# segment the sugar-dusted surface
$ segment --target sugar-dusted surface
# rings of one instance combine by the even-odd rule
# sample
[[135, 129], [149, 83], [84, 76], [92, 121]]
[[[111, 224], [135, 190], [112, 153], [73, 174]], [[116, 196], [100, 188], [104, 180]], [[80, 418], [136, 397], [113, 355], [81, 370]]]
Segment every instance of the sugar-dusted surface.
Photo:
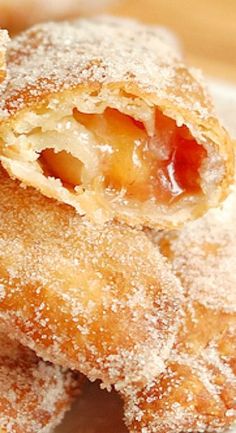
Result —
[[[129, 84], [130, 80], [140, 86], [140, 92], [157, 93], [159, 101], [166, 98], [180, 107], [189, 110], [196, 110], [201, 119], [209, 117], [211, 105], [195, 73], [187, 70], [182, 61], [177, 51], [165, 44], [159, 34], [158, 28], [150, 27], [130, 21], [109, 17], [104, 17], [88, 20], [82, 20], [71, 23], [52, 23], [35, 26], [12, 41], [9, 53], [9, 68], [11, 76], [11, 81], [5, 96], [5, 107], [11, 114], [30, 104], [35, 104], [45, 96], [67, 89], [90, 83], [97, 83], [97, 90], [103, 84], [118, 84], [122, 82]], [[178, 82], [178, 91], [175, 90]]]
[[156, 241], [162, 252], [172, 264], [174, 273], [179, 277], [184, 287], [186, 300], [185, 311], [185, 320], [182, 324], [175, 346], [166, 365], [166, 371], [149, 387], [133, 392], [133, 388], [128, 395], [126, 409], [128, 425], [132, 426], [131, 431], [140, 432], [140, 424], [145, 432], [153, 433], [157, 431], [164, 432], [213, 432], [222, 431], [236, 421], [236, 280], [235, 276], [236, 262], [236, 234], [235, 225], [236, 195], [234, 191], [224, 205], [223, 209], [211, 211], [201, 219], [193, 223], [188, 224], [181, 232], [163, 232], [156, 235]]
[[[9, 42], [9, 38], [8, 34], [6, 30], [0, 30], [0, 84], [2, 81], [6, 75], [6, 56], [7, 46]], [[0, 85], [0, 92], [3, 90], [2, 86]]]
[[79, 217], [74, 210], [49, 200], [33, 190], [19, 188], [19, 184], [10, 179], [1, 170], [0, 195], [0, 277], [1, 289], [0, 318], [22, 342], [28, 345], [44, 358], [81, 371], [93, 380], [99, 378], [107, 386], [114, 384], [117, 389], [125, 387], [127, 383], [139, 382], [146, 383], [161, 371], [172, 347], [178, 327], [182, 294], [181, 286], [171, 272], [166, 262], [142, 232], [115, 223], [98, 227]]
[[201, 302], [204, 307], [235, 313], [236, 309], [236, 275], [234, 271], [236, 268], [236, 235], [235, 224], [236, 194], [234, 191], [226, 201], [222, 210], [212, 210], [204, 217], [193, 223], [189, 224], [180, 232], [174, 232], [167, 235], [160, 236], [164, 254], [170, 257], [173, 262], [173, 268], [176, 274], [178, 274], [185, 287], [189, 289], [189, 295], [193, 301]]
[[46, 363], [41, 360], [30, 350], [25, 348], [15, 341], [9, 339], [9, 336], [0, 332], [0, 391], [0, 431], [4, 433], [46, 433], [51, 432], [54, 427], [60, 423], [65, 413], [70, 407], [73, 396], [78, 395], [79, 385], [79, 380], [73, 374], [53, 365]]
[[[217, 205], [224, 197], [232, 179], [233, 165], [231, 140], [216, 118], [201, 74], [183, 63], [180, 53], [158, 27], [149, 27], [137, 22], [111, 17], [100, 17], [72, 22], [41, 24], [30, 29], [13, 40], [10, 46], [8, 67], [11, 78], [6, 89], [2, 103], [2, 120], [0, 126], [0, 157], [3, 165], [12, 178], [18, 178], [24, 185], [33, 186], [45, 195], [75, 207], [80, 215], [86, 215], [93, 221], [101, 223], [115, 219], [133, 226], [141, 225], [158, 228], [174, 228], [204, 213], [210, 207]], [[104, 172], [107, 147], [99, 145], [107, 138], [97, 136], [93, 125], [84, 124], [77, 112], [99, 114], [101, 123], [104, 119], [103, 113], [110, 107], [124, 114], [119, 120], [113, 134], [115, 140], [118, 136], [117, 130], [127, 131], [127, 115], [144, 124], [148, 130], [144, 139], [139, 129], [136, 137], [128, 147], [133, 173], [139, 165], [133, 156], [138, 148], [141, 153], [147, 145], [147, 153], [153, 157], [145, 160], [145, 151], [142, 159], [147, 163], [140, 176], [133, 174], [129, 182], [113, 183]], [[178, 127], [183, 126], [192, 133], [183, 138], [183, 145], [186, 150], [186, 164], [193, 173], [188, 177], [199, 178], [199, 188], [186, 188], [176, 197], [173, 188], [167, 154], [164, 159], [167, 174], [151, 175], [152, 160], [162, 167], [162, 157], [150, 149], [158, 136], [158, 110], [173, 120]], [[40, 156], [47, 147], [57, 152], [66, 151], [82, 164], [81, 173], [71, 187], [63, 180], [64, 171], [57, 173], [45, 170]], [[142, 200], [136, 192], [129, 192], [129, 185], [134, 183], [133, 178], [140, 177], [141, 189], [146, 187], [145, 182], [152, 177], [154, 187]], [[194, 170], [191, 155], [191, 135], [203, 151], [198, 170]], [[162, 192], [171, 192], [169, 199], [161, 200]], [[179, 149], [179, 140], [168, 140]], [[116, 171], [121, 171], [118, 155]], [[95, 171], [87, 167], [88, 158]], [[90, 150], [89, 158], [83, 149]], [[164, 121], [159, 120], [163, 127]], [[180, 163], [185, 159], [181, 156]]]
[[[186, 291], [186, 324], [182, 329], [167, 372], [152, 388], [142, 395], [137, 396], [138, 405], [142, 407], [142, 411], [136, 411], [136, 415], [143, 414], [144, 420], [148, 425], [149, 431], [159, 431], [164, 424], [169, 430], [178, 431], [182, 429], [201, 432], [222, 430], [236, 418], [235, 406], [236, 394], [236, 281], [235, 277], [236, 261], [236, 242], [235, 219], [236, 195], [233, 191], [221, 210], [211, 210], [205, 217], [198, 221], [189, 224], [180, 232], [164, 233], [157, 235], [158, 242], [161, 246], [162, 251], [172, 263], [175, 273], [179, 276]], [[211, 90], [215, 98], [218, 113], [231, 133], [235, 136], [235, 118], [233, 114], [236, 108], [236, 89], [228, 85], [222, 86], [211, 83]], [[152, 411], [157, 411], [162, 416], [152, 418]], [[127, 415], [134, 414], [134, 405], [129, 413], [129, 407]]]
[[[61, 433], [115, 433], [125, 433], [126, 431], [122, 423], [122, 415], [121, 404], [117, 397], [112, 394], [108, 394], [104, 391], [100, 391], [95, 384], [89, 386], [82, 399], [74, 407], [73, 411], [68, 415], [63, 424], [58, 431]], [[211, 89], [218, 112], [224, 123], [231, 132], [236, 138], [236, 131], [235, 116], [232, 114], [236, 112], [236, 90], [233, 86], [211, 83]], [[232, 428], [229, 433], [235, 433], [236, 429]], [[81, 412], [81, 416], [78, 420], [78, 412]]]

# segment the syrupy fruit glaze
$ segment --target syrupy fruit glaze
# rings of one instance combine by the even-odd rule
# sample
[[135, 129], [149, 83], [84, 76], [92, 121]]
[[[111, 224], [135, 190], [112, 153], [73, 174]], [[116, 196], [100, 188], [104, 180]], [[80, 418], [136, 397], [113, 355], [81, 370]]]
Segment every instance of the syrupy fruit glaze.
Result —
[[74, 115], [77, 120], [93, 132], [98, 141], [103, 163], [103, 171], [106, 186], [118, 190], [125, 189], [127, 195], [142, 201], [155, 197], [158, 202], [168, 202], [185, 193], [190, 194], [196, 194], [200, 192], [200, 178], [199, 171], [202, 161], [206, 156], [206, 151], [191, 135], [187, 127], [177, 127], [176, 122], [164, 115], [157, 109], [156, 114], [155, 136], [149, 137], [142, 123], [136, 121], [131, 117], [113, 109], [107, 108], [103, 114], [99, 115], [82, 114], [75, 110]]
[[[196, 142], [186, 126], [178, 127], [175, 121], [156, 110], [155, 136], [149, 137], [143, 124], [137, 121], [130, 116], [121, 113], [115, 109], [107, 108], [103, 114], [84, 114], [75, 109], [73, 114], [75, 119], [93, 133], [96, 139], [101, 162], [101, 166], [105, 187], [117, 191], [123, 190], [126, 196], [141, 201], [152, 199], [161, 204], [167, 204], [185, 195], [194, 195], [201, 192], [199, 169], [206, 154], [205, 149]], [[81, 163], [64, 151], [56, 154], [51, 150], [45, 150], [42, 155], [50, 173], [72, 186], [80, 185]]]

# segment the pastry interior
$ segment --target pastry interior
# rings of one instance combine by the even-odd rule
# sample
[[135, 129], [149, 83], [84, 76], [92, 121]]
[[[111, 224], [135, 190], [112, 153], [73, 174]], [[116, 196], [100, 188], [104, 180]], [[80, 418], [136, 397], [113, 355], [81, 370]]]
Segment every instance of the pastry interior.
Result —
[[[140, 215], [153, 214], [154, 221], [157, 206], [163, 210], [162, 214], [172, 222], [172, 216], [168, 209], [172, 206], [174, 212], [179, 210], [179, 218], [183, 221], [183, 200], [186, 204], [187, 211], [196, 204], [200, 209], [207, 203], [212, 192], [216, 190], [225, 174], [221, 159], [211, 158], [215, 146], [203, 139], [205, 145], [195, 139], [189, 127], [163, 113], [160, 108], [146, 105], [143, 101], [133, 103], [131, 97], [126, 97], [126, 104], [115, 101], [111, 105], [105, 104], [95, 97], [95, 102], [86, 101], [84, 97], [74, 95], [69, 98], [55, 98], [43, 106], [36, 107], [31, 111], [24, 111], [18, 115], [11, 132], [3, 125], [0, 132], [3, 146], [3, 164], [6, 169], [25, 183], [39, 188], [42, 192], [75, 206], [81, 214], [90, 212], [91, 193], [96, 204], [93, 208], [111, 209], [120, 208], [122, 214], [124, 207], [131, 213], [133, 208]], [[51, 189], [55, 188], [59, 191], [57, 195], [45, 191], [39, 184], [47, 180]], [[5, 157], [9, 160], [19, 162], [19, 169], [11, 168], [6, 164]], [[81, 195], [90, 194], [86, 204], [84, 199], [81, 206]], [[208, 170], [214, 170], [214, 176], [204, 176]], [[40, 176], [41, 180], [34, 180], [34, 171]], [[59, 195], [62, 189], [69, 199]], [[131, 106], [126, 106], [129, 98]], [[111, 217], [109, 209], [107, 220]]]
[[[96, 172], [90, 179], [91, 183], [98, 181], [105, 189], [116, 192], [123, 192], [125, 196], [141, 201], [153, 199], [158, 203], [166, 204], [188, 194], [198, 194], [201, 190], [200, 175], [199, 171], [203, 160], [206, 156], [206, 150], [196, 142], [186, 126], [178, 127], [175, 121], [162, 114], [160, 110], [156, 110], [154, 135], [150, 137], [143, 123], [126, 114], [122, 113], [116, 109], [108, 108], [101, 114], [89, 114], [81, 113], [75, 107], [72, 118], [64, 126], [65, 130], [73, 126], [74, 120], [85, 128], [86, 132], [81, 131], [81, 135], [77, 140], [83, 140], [86, 133], [97, 156], [99, 167], [99, 178], [96, 177]], [[86, 182], [86, 178], [90, 177], [81, 159], [69, 151], [70, 145], [67, 151], [63, 150], [59, 152], [52, 148], [46, 148], [40, 153], [39, 160], [45, 175], [60, 179], [68, 188], [75, 188]]]

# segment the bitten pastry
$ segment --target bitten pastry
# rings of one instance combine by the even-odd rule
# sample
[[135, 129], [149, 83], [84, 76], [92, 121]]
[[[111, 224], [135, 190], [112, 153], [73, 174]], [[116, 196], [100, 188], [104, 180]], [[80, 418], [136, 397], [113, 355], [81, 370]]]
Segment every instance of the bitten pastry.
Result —
[[5, 117], [0, 126], [0, 151], [2, 164], [11, 176], [19, 179], [23, 184], [35, 187], [42, 193], [75, 207], [79, 214], [84, 215], [99, 223], [115, 218], [131, 225], [143, 225], [160, 228], [177, 227], [185, 221], [200, 216], [209, 206], [217, 206], [227, 193], [233, 170], [232, 145], [231, 140], [216, 118], [203, 83], [196, 72], [186, 67], [177, 51], [163, 41], [158, 29], [133, 22], [108, 17], [60, 24], [47, 24], [34, 27], [15, 39], [11, 44], [9, 52], [9, 71], [11, 80], [5, 93]]
[[172, 432], [176, 433], [223, 432], [236, 421], [236, 254], [236, 233], [235, 224], [236, 194], [234, 194], [226, 204], [223, 211], [211, 211], [201, 220], [190, 224], [181, 232], [163, 233], [157, 235], [157, 242], [163, 252], [173, 265], [174, 272], [180, 279], [184, 287], [186, 300], [185, 315], [171, 355], [166, 365], [166, 369], [149, 387], [143, 388], [129, 389], [126, 396], [126, 420], [131, 432], [160, 433]]
[[143, 233], [121, 224], [114, 223], [99, 227], [83, 219], [71, 208], [48, 199], [30, 188], [24, 189], [1, 171], [0, 178], [0, 283], [1, 290], [0, 318], [16, 338], [33, 349], [45, 359], [82, 372], [92, 380], [101, 379], [106, 387], [115, 384], [117, 388], [124, 388], [127, 383], [146, 383], [162, 370], [165, 360], [169, 355], [178, 328], [180, 309], [182, 302], [182, 290], [178, 281], [172, 274], [166, 262], [150, 240]]
[[15, 34], [39, 22], [53, 20], [61, 20], [71, 18], [75, 18], [82, 14], [94, 13], [102, 10], [107, 6], [115, 2], [115, 0], [90, 0], [89, 2], [86, 0], [59, 0], [61, 1], [53, 0], [0, 0], [0, 27], [8, 29], [11, 34]]
[[17, 343], [1, 332], [0, 333], [0, 343], [1, 347], [0, 354], [0, 433], [49, 433], [59, 424], [63, 417], [66, 410], [68, 410], [74, 396], [78, 394], [79, 388], [79, 380], [76, 376], [69, 372], [64, 371], [60, 368], [44, 362], [38, 358], [33, 352]]

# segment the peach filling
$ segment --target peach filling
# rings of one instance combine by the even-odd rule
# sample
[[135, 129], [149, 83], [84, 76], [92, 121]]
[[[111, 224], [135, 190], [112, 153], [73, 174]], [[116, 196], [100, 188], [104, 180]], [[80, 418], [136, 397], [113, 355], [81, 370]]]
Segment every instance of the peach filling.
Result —
[[50, 176], [51, 175], [62, 180], [64, 184], [73, 186], [80, 185], [81, 181], [81, 171], [83, 166], [82, 162], [78, 159], [74, 157], [69, 153], [65, 151], [60, 151], [62, 152], [55, 153], [53, 149], [47, 149], [43, 151], [40, 159], [44, 169], [45, 174]]
[[[103, 114], [84, 114], [75, 109], [73, 114], [75, 119], [92, 133], [96, 140], [97, 149], [101, 163], [101, 167], [105, 188], [117, 191], [124, 190], [126, 196], [142, 201], [153, 198], [160, 203], [165, 204], [176, 199], [184, 194], [195, 195], [201, 192], [199, 171], [203, 160], [206, 156], [206, 152], [202, 145], [198, 144], [191, 134], [186, 126], [177, 127], [176, 122], [164, 115], [157, 109], [156, 114], [155, 134], [150, 138], [143, 124], [124, 114], [115, 109], [107, 108]], [[70, 154], [64, 151], [57, 153], [50, 149], [43, 151], [41, 157], [46, 165], [48, 174], [59, 178], [65, 183], [73, 187], [81, 184], [81, 175], [82, 163]]]

